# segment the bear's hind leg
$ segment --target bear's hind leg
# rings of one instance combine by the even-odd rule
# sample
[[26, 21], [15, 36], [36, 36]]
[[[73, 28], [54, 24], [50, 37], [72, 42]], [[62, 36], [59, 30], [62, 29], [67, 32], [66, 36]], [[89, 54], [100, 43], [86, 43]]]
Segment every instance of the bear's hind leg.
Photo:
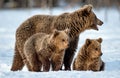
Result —
[[13, 60], [13, 65], [12, 63], [11, 71], [15, 71], [20, 70], [23, 68], [24, 64], [21, 56], [18, 50], [16, 44], [15, 47], [15, 52]]
[[38, 59], [36, 54], [34, 53], [32, 54], [31, 54], [27, 56], [26, 57], [26, 63], [24, 64], [26, 64], [29, 71], [40, 72], [41, 68], [41, 64]]

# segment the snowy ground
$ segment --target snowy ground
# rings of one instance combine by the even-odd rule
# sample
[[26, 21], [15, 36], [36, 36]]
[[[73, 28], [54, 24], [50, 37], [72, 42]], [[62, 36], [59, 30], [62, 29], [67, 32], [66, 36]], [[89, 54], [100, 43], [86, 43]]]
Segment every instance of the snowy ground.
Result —
[[[22, 10], [0, 10], [0, 78], [37, 78], [35, 77], [42, 78], [120, 78], [119, 73], [120, 75], [120, 46], [119, 48], [120, 42], [120, 16], [118, 11], [114, 9], [109, 9], [108, 12], [108, 17], [106, 22], [104, 18], [105, 14], [105, 9], [95, 11], [96, 15], [102, 20], [104, 21], [104, 25], [101, 26], [98, 32], [93, 30], [87, 31], [81, 34], [80, 37], [79, 45], [77, 50], [79, 50], [80, 47], [84, 42], [86, 38], [97, 38], [101, 37], [103, 38], [102, 49], [103, 54], [102, 58], [105, 63], [106, 63], [105, 69], [106, 70], [101, 72], [83, 71], [64, 71], [52, 72], [54, 71], [46, 72], [40, 72], [38, 73], [26, 71], [28, 70], [25, 68], [21, 71], [14, 72], [10, 71], [10, 67], [11, 68], [14, 51], [15, 33], [17, 27], [25, 20], [29, 17], [36, 14], [48, 14], [50, 13], [49, 10], [35, 9], [31, 10], [31, 9], [26, 10], [20, 9]], [[65, 9], [60, 9], [56, 8], [58, 9], [53, 9], [53, 14], [56, 15], [60, 14], [64, 12], [71, 12], [79, 8], [74, 8], [69, 10]]]

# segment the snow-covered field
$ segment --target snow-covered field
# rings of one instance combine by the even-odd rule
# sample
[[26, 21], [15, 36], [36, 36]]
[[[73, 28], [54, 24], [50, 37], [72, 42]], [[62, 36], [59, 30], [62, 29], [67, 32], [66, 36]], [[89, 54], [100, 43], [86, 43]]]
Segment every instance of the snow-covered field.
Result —
[[[10, 71], [10, 70], [12, 63], [14, 52], [15, 34], [15, 32], [18, 26], [25, 20], [31, 16], [35, 15], [36, 14], [49, 14], [50, 12], [49, 10], [37, 9], [26, 9], [28, 10], [22, 9], [18, 9], [20, 10], [0, 10], [0, 78], [39, 78], [120, 78], [120, 15], [118, 11], [114, 9], [108, 9], [108, 13], [107, 15], [108, 17], [106, 22], [104, 18], [105, 16], [105, 9], [97, 10], [94, 11], [98, 17], [99, 18], [104, 21], [104, 26], [103, 24], [100, 28], [99, 26], [99, 31], [90, 30], [85, 32], [80, 35], [80, 39], [78, 49], [76, 50], [79, 50], [80, 46], [83, 45], [86, 38], [97, 38], [101, 37], [103, 38], [102, 49], [103, 54], [102, 58], [105, 63], [106, 63], [105, 69], [106, 70], [101, 72], [83, 71], [62, 71], [52, 72], [54, 71], [46, 72], [30, 72], [25, 68], [21, 71], [14, 72]], [[53, 9], [53, 15], [57, 15], [62, 13], [65, 12], [71, 12], [79, 8], [67, 9], [62, 9], [56, 8], [58, 9]]]

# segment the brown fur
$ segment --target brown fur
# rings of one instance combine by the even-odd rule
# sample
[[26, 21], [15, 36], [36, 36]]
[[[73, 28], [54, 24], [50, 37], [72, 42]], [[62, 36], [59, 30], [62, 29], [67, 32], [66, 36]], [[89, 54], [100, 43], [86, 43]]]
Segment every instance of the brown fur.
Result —
[[83, 45], [78, 54], [73, 64], [73, 70], [86, 70], [99, 71], [104, 70], [104, 63], [101, 59], [102, 52], [101, 51], [101, 45], [102, 39], [100, 38], [98, 39], [87, 39], [85, 44]]
[[55, 28], [59, 30], [63, 30], [67, 28], [71, 29], [70, 30], [69, 37], [70, 35], [70, 41], [69, 45], [70, 44], [65, 53], [64, 61], [63, 63], [65, 67], [65, 70], [70, 70], [71, 68], [70, 69], [71, 63], [72, 62], [74, 55], [74, 51], [75, 53], [78, 44], [79, 34], [84, 31], [86, 30], [93, 29], [98, 30], [97, 25], [102, 25], [103, 23], [102, 21], [98, 19], [92, 10], [92, 6], [90, 5], [86, 5], [84, 6], [80, 9], [74, 12], [70, 13], [65, 13], [57, 16], [45, 15], [36, 15], [28, 19], [17, 29], [16, 34], [15, 52], [14, 58], [11, 70], [13, 71], [20, 70], [21, 70], [24, 65], [23, 61], [21, 60], [24, 59], [23, 48], [23, 46], [26, 40], [31, 36], [36, 33], [41, 32], [49, 34], [52, 33], [53, 28]]
[[52, 62], [52, 67], [54, 72], [55, 71], [60, 70], [63, 60], [65, 50], [68, 46], [69, 41], [67, 40], [69, 40], [68, 33], [69, 30], [67, 29], [63, 31], [59, 31], [55, 30], [54, 31], [53, 33], [49, 35], [44, 33], [39, 33], [35, 34], [28, 39], [25, 43], [24, 48], [24, 52], [26, 60], [25, 58], [24, 61], [25, 65], [26, 64], [28, 69], [30, 70], [28, 71], [41, 71], [41, 67], [43, 66], [43, 71], [49, 71], [50, 67], [50, 63]]

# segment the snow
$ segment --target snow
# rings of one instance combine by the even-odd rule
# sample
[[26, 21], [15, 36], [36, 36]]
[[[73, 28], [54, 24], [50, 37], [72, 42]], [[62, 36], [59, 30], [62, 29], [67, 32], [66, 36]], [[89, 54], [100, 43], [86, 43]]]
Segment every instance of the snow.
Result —
[[[43, 78], [120, 78], [119, 73], [120, 75], [120, 47], [119, 49], [120, 41], [120, 35], [119, 37], [120, 31], [120, 16], [119, 11], [113, 8], [112, 9], [108, 9], [107, 16], [107, 21], [104, 19], [105, 15], [105, 9], [104, 8], [99, 10], [94, 10], [94, 11], [98, 18], [99, 18], [104, 21], [104, 23], [100, 28], [99, 26], [99, 31], [96, 31], [92, 30], [86, 31], [80, 35], [80, 39], [77, 51], [79, 50], [79, 49], [84, 43], [87, 37], [88, 38], [99, 38], [99, 37], [103, 38], [102, 49], [103, 54], [102, 58], [105, 63], [105, 71], [98, 72], [88, 71], [62, 71], [38, 72], [29, 72], [26, 67], [21, 71], [12, 72], [10, 70], [12, 63], [14, 52], [15, 34], [15, 32], [17, 28], [23, 21], [32, 16], [36, 14], [49, 14], [50, 12], [50, 10], [44, 9], [25, 9], [7, 10], [0, 10], [0, 78], [34, 78], [38, 77]], [[58, 15], [64, 12], [70, 12], [74, 11], [79, 8], [77, 7], [78, 8], [66, 9], [62, 9], [58, 8], [51, 10], [53, 11], [52, 14], [54, 15]], [[76, 54], [77, 56], [77, 53]]]

